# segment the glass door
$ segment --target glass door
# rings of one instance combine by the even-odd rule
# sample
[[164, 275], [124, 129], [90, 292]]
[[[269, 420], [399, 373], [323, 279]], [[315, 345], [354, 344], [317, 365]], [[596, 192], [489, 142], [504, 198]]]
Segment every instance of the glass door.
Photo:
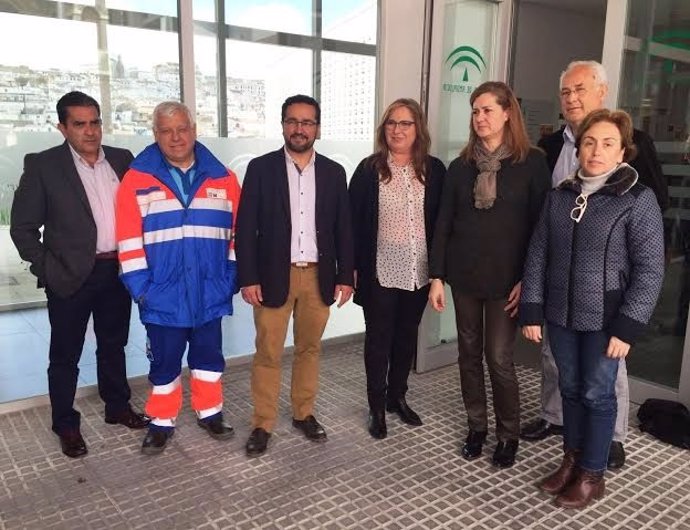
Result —
[[[485, 80], [505, 80], [510, 37], [509, 19], [511, 2], [480, 0], [445, 0], [433, 2], [431, 17], [431, 28], [427, 94], [428, 116], [434, 154], [443, 160], [446, 165], [457, 156], [468, 139], [471, 113], [469, 98], [472, 91]], [[452, 363], [457, 359], [456, 332], [454, 310], [450, 290], [447, 286], [447, 308], [440, 316], [428, 306], [423, 318], [420, 330], [416, 371], [421, 372]]]
[[[615, 15], [627, 21], [619, 41], [623, 48], [617, 53], [618, 65], [607, 65], [617, 79], [618, 92], [610, 98], [621, 108], [631, 114], [636, 128], [643, 130], [653, 138], [668, 186], [670, 205], [664, 212], [666, 251], [666, 269], [662, 293], [647, 331], [628, 356], [628, 369], [632, 400], [639, 403], [650, 397], [672, 398], [690, 405], [690, 342], [688, 338], [688, 306], [690, 299], [690, 4], [685, 0], [630, 0], [626, 3], [609, 1], [609, 6], [618, 11]], [[615, 38], [607, 38], [607, 42], [616, 42]]]

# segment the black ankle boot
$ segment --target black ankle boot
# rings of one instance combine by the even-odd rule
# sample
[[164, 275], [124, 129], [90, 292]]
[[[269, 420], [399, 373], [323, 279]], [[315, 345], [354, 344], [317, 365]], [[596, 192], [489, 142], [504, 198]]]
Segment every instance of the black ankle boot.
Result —
[[465, 443], [461, 451], [462, 456], [467, 460], [473, 460], [479, 457], [482, 453], [482, 448], [487, 435], [487, 431], [476, 431], [470, 430], [467, 436]]
[[512, 467], [515, 461], [515, 458], [519, 443], [517, 439], [512, 440], [500, 441], [499, 440], [492, 458], [492, 462], [495, 467], [502, 469]]
[[385, 417], [385, 410], [381, 409], [379, 410], [370, 410], [368, 422], [368, 430], [371, 436], [375, 439], [383, 439], [387, 437], [387, 427]]

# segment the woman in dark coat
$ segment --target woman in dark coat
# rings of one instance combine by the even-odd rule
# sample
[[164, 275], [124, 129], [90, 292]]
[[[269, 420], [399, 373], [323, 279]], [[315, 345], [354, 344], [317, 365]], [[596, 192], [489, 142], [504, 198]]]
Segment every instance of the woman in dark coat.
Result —
[[513, 361], [513, 349], [517, 327], [515, 318], [520, 292], [523, 263], [532, 230], [551, 182], [550, 174], [543, 154], [530, 146], [517, 100], [508, 86], [500, 82], [485, 82], [471, 94], [472, 116], [469, 143], [449, 167], [444, 186], [443, 197], [430, 256], [431, 304], [439, 312], [446, 307], [444, 281], [451, 285], [457, 325], [460, 375], [463, 399], [468, 417], [469, 432], [461, 452], [467, 461], [479, 457], [488, 432], [487, 409], [483, 363], [486, 358], [493, 392], [497, 444], [491, 461], [498, 468], [513, 466], [518, 445], [520, 409], [518, 383]]
[[574, 175], [560, 184], [549, 196], [531, 241], [525, 268], [520, 306], [520, 320], [525, 338], [537, 342], [542, 340], [541, 326], [546, 321], [550, 344], [559, 372], [559, 383], [563, 404], [564, 434], [564, 457], [558, 470], [544, 479], [538, 486], [545, 492], [556, 495], [556, 505], [568, 508], [581, 508], [604, 495], [604, 476], [617, 413], [615, 382], [620, 360], [624, 358], [652, 315], [663, 282], [664, 254], [662, 217], [654, 192], [638, 182], [637, 172], [624, 161], [634, 158], [635, 150], [632, 139], [632, 121], [625, 112], [602, 109], [590, 113], [580, 125], [575, 142], [580, 168]]
[[354, 226], [356, 287], [354, 301], [363, 307], [366, 326], [364, 352], [369, 410], [368, 431], [374, 439], [387, 437], [385, 411], [396, 412], [404, 423], [414, 426], [422, 425], [422, 420], [408, 405], [406, 399], [408, 375], [416, 353], [418, 328], [428, 297], [429, 282], [427, 249], [430, 243], [439, 205], [445, 168], [441, 161], [429, 155], [430, 139], [422, 109], [416, 101], [409, 99], [397, 99], [384, 112], [376, 134], [377, 151], [359, 164], [350, 182], [349, 191]]

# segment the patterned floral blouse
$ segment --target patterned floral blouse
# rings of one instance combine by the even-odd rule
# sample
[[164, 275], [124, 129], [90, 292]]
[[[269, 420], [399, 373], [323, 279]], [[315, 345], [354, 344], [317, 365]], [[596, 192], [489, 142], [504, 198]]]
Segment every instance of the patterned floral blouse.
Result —
[[425, 186], [416, 178], [414, 168], [411, 163], [404, 166], [397, 165], [390, 156], [388, 162], [392, 177], [388, 183], [379, 182], [379, 211], [376, 265], [378, 282], [384, 287], [401, 289], [411, 291], [425, 286], [429, 283], [426, 239], [424, 217], [424, 206]]

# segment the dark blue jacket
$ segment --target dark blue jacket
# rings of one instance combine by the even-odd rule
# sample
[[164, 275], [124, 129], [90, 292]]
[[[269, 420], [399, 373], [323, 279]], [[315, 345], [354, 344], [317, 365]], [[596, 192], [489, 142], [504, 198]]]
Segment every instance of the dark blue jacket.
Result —
[[625, 164], [608, 179], [604, 187], [588, 197], [586, 209], [579, 224], [572, 220], [570, 214], [581, 191], [580, 180], [576, 177], [566, 180], [548, 195], [541, 216], [532, 237], [524, 270], [519, 315], [520, 325], [540, 325], [545, 320], [578, 331], [605, 330], [627, 343], [633, 344], [652, 315], [662, 285], [664, 270], [664, 251], [662, 217], [655, 195], [649, 188], [637, 182], [639, 176], [633, 168]]

